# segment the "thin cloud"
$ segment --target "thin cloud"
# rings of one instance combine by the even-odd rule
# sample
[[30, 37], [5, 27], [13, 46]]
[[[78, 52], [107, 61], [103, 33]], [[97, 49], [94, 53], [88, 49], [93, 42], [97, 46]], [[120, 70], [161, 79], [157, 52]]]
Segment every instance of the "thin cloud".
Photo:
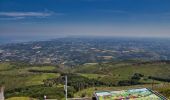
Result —
[[52, 15], [50, 14], [52, 13], [48, 13], [34, 12], [0, 12], [0, 16], [4, 16], [13, 17], [44, 17]]
[[26, 18], [24, 17], [11, 17], [5, 18], [7, 17], [1, 17], [0, 20], [18, 20]]
[[4, 20], [2, 19], [7, 20], [16, 20], [21, 19], [28, 18], [32, 17], [30, 18], [45, 18], [53, 15], [57, 16], [60, 15], [64, 15], [62, 13], [48, 12], [0, 12], [0, 20]]

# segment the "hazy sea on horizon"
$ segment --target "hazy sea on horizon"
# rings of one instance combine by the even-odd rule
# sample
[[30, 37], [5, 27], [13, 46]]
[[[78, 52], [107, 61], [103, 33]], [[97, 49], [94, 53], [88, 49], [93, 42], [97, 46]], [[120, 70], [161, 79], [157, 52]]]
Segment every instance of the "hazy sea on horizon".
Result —
[[125, 39], [132, 40], [130, 39], [135, 40], [133, 39], [142, 41], [145, 40], [153, 40], [158, 42], [160, 40], [162, 41], [163, 40], [167, 41], [166, 40], [170, 41], [170, 38], [157, 38], [143, 37], [142, 38], [136, 37], [101, 37], [95, 36], [97, 37], [91, 36], [84, 36], [86, 37], [78, 36], [68, 36], [60, 37], [62, 36], [55, 37], [51, 38], [53, 37], [43, 37], [39, 36], [41, 37], [0, 37], [0, 45], [4, 44], [13, 43], [20, 43], [25, 42], [40, 41], [44, 41], [51, 40], [59, 38], [68, 38], [66, 39], [73, 38], [79, 38], [94, 39], [112, 39], [110, 38], [116, 39], [114, 38], [119, 39], [123, 39], [123, 40]]
[[39, 38], [35, 37], [29, 38], [31, 37], [27, 38], [14, 38], [16, 37], [12, 38], [8, 38], [0, 37], [0, 44], [4, 44], [13, 43], [20, 43], [24, 42], [37, 41], [49, 40], [51, 38]]

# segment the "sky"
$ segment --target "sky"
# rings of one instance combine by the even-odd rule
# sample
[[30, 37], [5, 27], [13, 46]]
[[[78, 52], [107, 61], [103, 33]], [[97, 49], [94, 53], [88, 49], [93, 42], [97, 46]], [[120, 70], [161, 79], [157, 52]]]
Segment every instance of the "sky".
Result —
[[79, 36], [95, 36], [122, 37], [120, 36], [127, 37], [170, 37], [170, 0], [0, 0], [0, 39], [6, 41], [21, 41], [45, 39], [51, 39], [60, 37]]

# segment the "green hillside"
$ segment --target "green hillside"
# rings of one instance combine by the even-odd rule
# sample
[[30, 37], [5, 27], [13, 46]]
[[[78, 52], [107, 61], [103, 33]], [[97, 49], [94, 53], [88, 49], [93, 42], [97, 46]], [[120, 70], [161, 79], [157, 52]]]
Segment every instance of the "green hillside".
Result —
[[[170, 64], [166, 62], [150, 62], [144, 63], [146, 62], [124, 61], [116, 62], [94, 64], [87, 64], [70, 68], [65, 68], [56, 66], [36, 65], [30, 65], [18, 63], [0, 63], [0, 85], [5, 86], [5, 97], [7, 98], [16, 97], [11, 99], [13, 100], [18, 97], [28, 97], [33, 98], [42, 99], [45, 94], [50, 98], [53, 99], [53, 98], [62, 99], [64, 98], [64, 91], [63, 87], [64, 83], [63, 78], [62, 80], [63, 75], [68, 75], [68, 80], [69, 90], [68, 97], [91, 97], [94, 91], [99, 90], [117, 90], [143, 87], [152, 88], [157, 91], [168, 97], [169, 97], [170, 87], [169, 83], [164, 81], [169, 81], [170, 73]], [[156, 77], [158, 79], [150, 79], [149, 76]], [[158, 80], [160, 79], [164, 79], [163, 81]]]
[[134, 73], [138, 73], [142, 74], [146, 76], [154, 76], [168, 78], [170, 75], [170, 64], [164, 63], [158, 63], [144, 64], [140, 64], [124, 63], [121, 62], [117, 64], [109, 63], [108, 63], [93, 65], [86, 65], [79, 67], [76, 68], [75, 72], [80, 73], [89, 74], [93, 74], [108, 75], [118, 79], [120, 78], [127, 79], [133, 75]]

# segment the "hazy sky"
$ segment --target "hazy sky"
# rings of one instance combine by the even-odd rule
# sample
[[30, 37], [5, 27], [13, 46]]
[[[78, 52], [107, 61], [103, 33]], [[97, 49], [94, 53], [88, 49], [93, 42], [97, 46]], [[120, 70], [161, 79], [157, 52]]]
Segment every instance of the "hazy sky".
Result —
[[18, 41], [33, 39], [44, 38], [55, 38], [63, 36], [111, 36], [148, 37], [170, 37], [170, 0], [0, 0], [0, 39], [18, 39]]

